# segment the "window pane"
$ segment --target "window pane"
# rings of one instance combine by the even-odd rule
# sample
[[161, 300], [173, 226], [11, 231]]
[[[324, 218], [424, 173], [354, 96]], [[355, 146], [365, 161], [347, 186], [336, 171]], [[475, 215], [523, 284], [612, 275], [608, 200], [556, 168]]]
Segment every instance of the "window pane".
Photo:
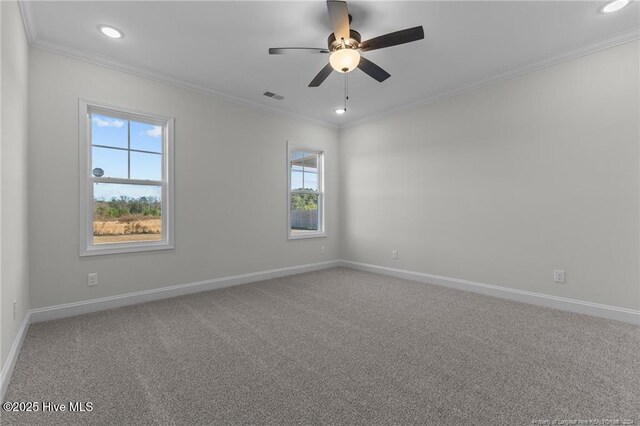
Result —
[[160, 186], [150, 185], [137, 185], [102, 183], [94, 183], [93, 245], [146, 241], [162, 241], [162, 204], [161, 200], [162, 190]]
[[291, 236], [302, 235], [308, 233], [317, 232], [319, 229], [319, 213], [318, 204], [319, 194], [309, 194], [291, 193]]
[[303, 162], [304, 152], [300, 151], [291, 151], [290, 154], [290, 162], [291, 170], [298, 171], [302, 171], [303, 169]]
[[322, 154], [311, 150], [289, 150], [290, 198], [290, 227], [289, 232], [291, 237], [310, 236], [316, 236], [323, 232], [320, 206], [322, 202], [321, 184], [320, 180], [321, 176]]
[[131, 149], [155, 152], [160, 154], [162, 151], [162, 127], [160, 126], [130, 121], [131, 131]]
[[125, 120], [110, 117], [103, 115], [92, 113], [91, 116], [91, 143], [94, 145], [100, 145], [124, 148], [128, 148], [128, 122]]
[[304, 189], [316, 191], [318, 191], [318, 174], [316, 173], [310, 173], [304, 172]]
[[318, 162], [318, 155], [313, 153], [305, 153], [305, 155], [302, 161], [303, 163], [304, 171], [309, 172], [317, 172]]
[[128, 178], [128, 164], [127, 151], [116, 149], [93, 147], [92, 150], [92, 174], [97, 177]]
[[131, 179], [152, 180], [160, 181], [162, 178], [162, 154], [156, 154], [140, 153], [131, 151]]
[[299, 189], [303, 189], [303, 172], [299, 171], [292, 171], [291, 174], [291, 188], [292, 190]]

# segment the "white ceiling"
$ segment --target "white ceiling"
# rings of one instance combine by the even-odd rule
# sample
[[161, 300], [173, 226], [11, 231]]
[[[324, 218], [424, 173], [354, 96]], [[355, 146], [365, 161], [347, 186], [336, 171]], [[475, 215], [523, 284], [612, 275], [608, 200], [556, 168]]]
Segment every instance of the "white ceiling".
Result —
[[[355, 122], [415, 103], [623, 42], [638, 38], [640, 23], [640, 6], [637, 1], [615, 14], [599, 14], [603, 1], [478, 1], [470, 2], [450, 1], [410, 2], [388, 1], [350, 1], [348, 6], [353, 18], [352, 27], [361, 33], [363, 40], [408, 27], [424, 25], [425, 40], [371, 52], [364, 55], [388, 71], [392, 77], [380, 84], [357, 69], [349, 74], [350, 99], [347, 114], [339, 116], [332, 111], [342, 104], [344, 77], [335, 72], [318, 88], [307, 88], [308, 83], [328, 61], [327, 55], [267, 55], [268, 47], [325, 47], [330, 30], [325, 1], [314, 1], [278, 2], [270, 1], [148, 2], [87, 1], [79, 2], [23, 2], [22, 7], [32, 45], [119, 67], [312, 119], [337, 125]], [[111, 40], [97, 33], [98, 24], [111, 24], [126, 34], [123, 40]], [[279, 101], [261, 95], [267, 90], [285, 96]]]

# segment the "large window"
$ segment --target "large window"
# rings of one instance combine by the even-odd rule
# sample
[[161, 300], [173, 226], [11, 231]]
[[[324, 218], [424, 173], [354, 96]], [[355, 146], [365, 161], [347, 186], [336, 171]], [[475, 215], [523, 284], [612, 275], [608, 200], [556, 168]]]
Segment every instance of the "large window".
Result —
[[81, 221], [80, 240], [80, 255], [87, 255], [129, 252], [173, 248], [173, 214], [172, 210], [173, 186], [172, 176], [173, 120], [152, 115], [80, 101], [80, 217]]
[[324, 212], [323, 151], [304, 147], [288, 145], [288, 219], [289, 224], [288, 229], [290, 239], [325, 236], [323, 210]]

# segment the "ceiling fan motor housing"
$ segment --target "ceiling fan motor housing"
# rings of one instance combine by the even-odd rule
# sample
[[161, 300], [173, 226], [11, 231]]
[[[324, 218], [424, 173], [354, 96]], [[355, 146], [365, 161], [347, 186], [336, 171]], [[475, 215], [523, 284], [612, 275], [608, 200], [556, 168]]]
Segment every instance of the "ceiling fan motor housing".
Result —
[[[361, 41], [361, 37], [360, 33], [356, 31], [351, 29], [350, 32], [350, 38], [344, 40], [345, 46], [346, 48], [357, 49]], [[328, 38], [328, 47], [330, 52], [333, 52], [342, 48], [342, 40], [336, 40], [335, 34], [332, 32]]]

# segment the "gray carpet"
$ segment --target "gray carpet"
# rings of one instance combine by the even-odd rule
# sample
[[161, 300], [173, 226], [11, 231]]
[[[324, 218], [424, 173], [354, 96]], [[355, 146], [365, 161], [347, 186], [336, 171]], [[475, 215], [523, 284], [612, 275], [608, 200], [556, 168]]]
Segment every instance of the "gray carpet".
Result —
[[33, 325], [29, 331], [5, 399], [9, 401], [93, 402], [92, 413], [2, 413], [2, 424], [184, 424], [416, 424], [455, 425], [480, 424], [531, 425], [534, 420], [576, 420], [629, 419], [640, 425], [640, 326], [532, 306], [450, 289], [341, 268], [337, 268]]

